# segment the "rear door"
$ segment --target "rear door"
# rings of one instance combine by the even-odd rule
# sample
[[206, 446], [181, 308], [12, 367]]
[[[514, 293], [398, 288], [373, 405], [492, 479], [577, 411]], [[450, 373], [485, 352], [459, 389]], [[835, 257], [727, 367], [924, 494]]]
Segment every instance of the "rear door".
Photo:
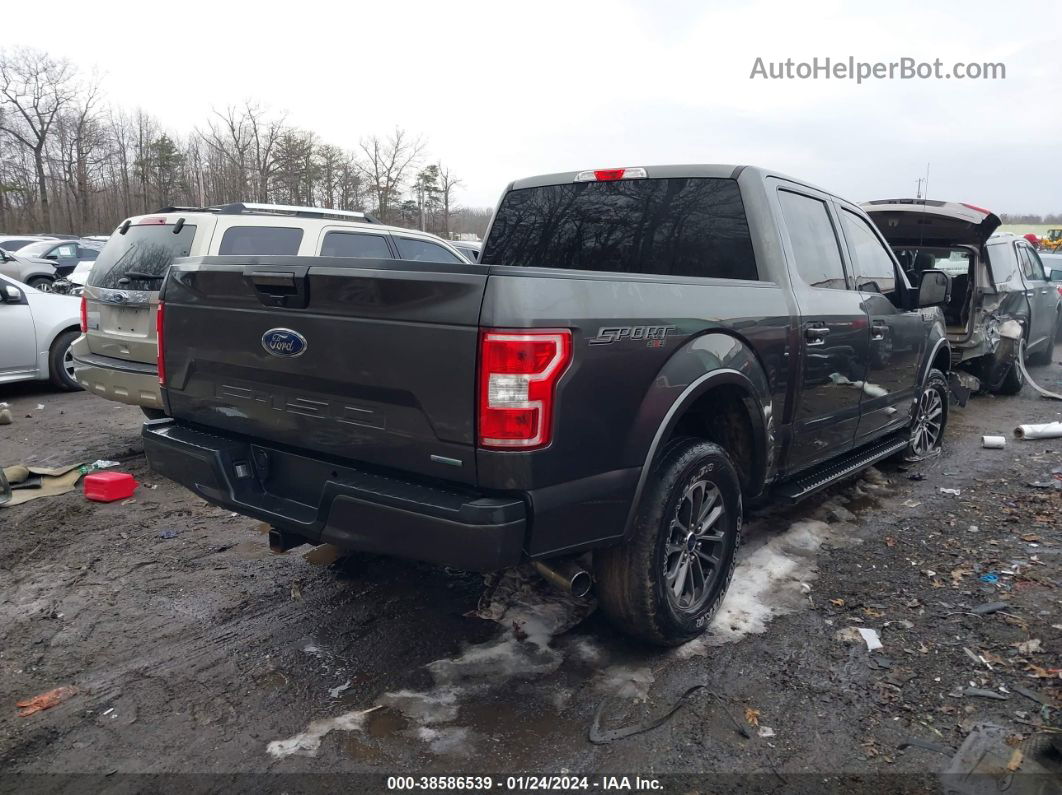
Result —
[[1057, 318], [1058, 292], [1047, 279], [1041, 260], [1035, 250], [1024, 241], [1018, 241], [1017, 246], [1027, 295], [1032, 308], [1028, 341], [1029, 345], [1039, 350], [1046, 344], [1051, 345], [1044, 340], [1053, 339]]
[[862, 394], [857, 444], [906, 425], [911, 417], [912, 402], [919, 384], [919, 367], [925, 352], [927, 336], [922, 310], [905, 310], [907, 285], [891, 251], [876, 229], [861, 216], [841, 206], [839, 213], [858, 290], [870, 319], [870, 345], [867, 375]]
[[853, 445], [859, 419], [861, 391], [865, 379], [869, 340], [868, 319], [861, 296], [853, 290], [842, 258], [841, 243], [831, 202], [825, 195], [797, 186], [782, 186], [776, 192], [785, 229], [786, 257], [801, 317], [800, 342], [801, 378], [793, 431], [793, 442], [788, 456], [787, 471], [795, 472], [843, 452]]

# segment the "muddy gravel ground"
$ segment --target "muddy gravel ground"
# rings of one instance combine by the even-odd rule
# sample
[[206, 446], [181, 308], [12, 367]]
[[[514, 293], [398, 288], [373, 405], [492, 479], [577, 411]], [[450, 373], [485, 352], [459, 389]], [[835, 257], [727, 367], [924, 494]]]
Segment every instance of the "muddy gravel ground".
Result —
[[[87, 395], [25, 384], [0, 388], [0, 400], [11, 403], [14, 423], [0, 428], [0, 463], [55, 465], [114, 458], [141, 483], [131, 502], [90, 503], [77, 491], [0, 511], [0, 788], [129, 791], [180, 789], [384, 790], [384, 774], [587, 774], [594, 790], [611, 774], [657, 778], [666, 790], [855, 791], [860, 783], [877, 791], [931, 789], [968, 733], [981, 721], [1000, 725], [1014, 750], [1049, 739], [1062, 705], [1062, 511], [1062, 440], [1019, 442], [1010, 437], [1015, 424], [1062, 419], [1062, 404], [1038, 398], [1029, 388], [1014, 398], [979, 397], [951, 414], [944, 454], [926, 464], [889, 463], [796, 507], [759, 509], [750, 516], [734, 585], [708, 636], [676, 650], [650, 650], [618, 636], [591, 608], [562, 598], [522, 571], [506, 573], [485, 605], [482, 577], [372, 556], [340, 557], [328, 546], [272, 555], [259, 523], [209, 505], [148, 470], [139, 437], [140, 412]], [[51, 709], [18, 718], [15, 702], [64, 685], [77, 691]], [[1033, 369], [1040, 383], [1062, 391], [1062, 366]], [[1008, 436], [1005, 450], [982, 450], [979, 437], [989, 432]], [[657, 727], [622, 738], [623, 730], [648, 726], [677, 706]], [[873, 651], [858, 629], [873, 630], [883, 647]], [[979, 606], [1006, 603], [982, 615]]]

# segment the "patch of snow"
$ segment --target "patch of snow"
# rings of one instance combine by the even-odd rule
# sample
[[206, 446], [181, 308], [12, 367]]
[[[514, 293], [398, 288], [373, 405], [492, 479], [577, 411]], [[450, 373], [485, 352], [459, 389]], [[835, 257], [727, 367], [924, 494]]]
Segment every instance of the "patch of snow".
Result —
[[280, 759], [292, 755], [315, 756], [324, 737], [333, 730], [354, 731], [363, 729], [367, 715], [380, 707], [374, 707], [366, 710], [349, 712], [333, 718], [316, 720], [310, 723], [306, 731], [284, 740], [271, 741], [267, 746], [267, 752], [275, 758]]

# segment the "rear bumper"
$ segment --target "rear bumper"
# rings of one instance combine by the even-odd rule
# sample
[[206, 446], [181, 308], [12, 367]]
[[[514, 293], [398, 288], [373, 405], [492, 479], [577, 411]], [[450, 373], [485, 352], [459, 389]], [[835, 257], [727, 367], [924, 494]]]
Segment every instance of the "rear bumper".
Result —
[[163, 409], [161, 394], [156, 365], [124, 360], [90, 353], [84, 334], [73, 344], [74, 372], [76, 381], [89, 392], [111, 400], [154, 409]]
[[528, 520], [526, 502], [518, 497], [493, 497], [389, 477], [229, 437], [215, 435], [166, 419], [146, 422], [143, 429], [144, 448], [152, 470], [187, 487], [211, 503], [251, 516], [312, 543], [331, 543], [344, 549], [397, 556], [475, 571], [491, 571], [520, 563]]

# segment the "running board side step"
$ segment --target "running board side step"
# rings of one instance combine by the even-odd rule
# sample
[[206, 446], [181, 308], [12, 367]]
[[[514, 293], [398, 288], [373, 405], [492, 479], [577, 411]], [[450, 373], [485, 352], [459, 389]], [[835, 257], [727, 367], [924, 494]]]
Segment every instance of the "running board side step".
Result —
[[909, 432], [905, 431], [899, 436], [892, 436], [841, 456], [782, 483], [773, 492], [782, 499], [791, 502], [796, 502], [832, 484], [855, 474], [875, 463], [904, 449], [909, 443]]

